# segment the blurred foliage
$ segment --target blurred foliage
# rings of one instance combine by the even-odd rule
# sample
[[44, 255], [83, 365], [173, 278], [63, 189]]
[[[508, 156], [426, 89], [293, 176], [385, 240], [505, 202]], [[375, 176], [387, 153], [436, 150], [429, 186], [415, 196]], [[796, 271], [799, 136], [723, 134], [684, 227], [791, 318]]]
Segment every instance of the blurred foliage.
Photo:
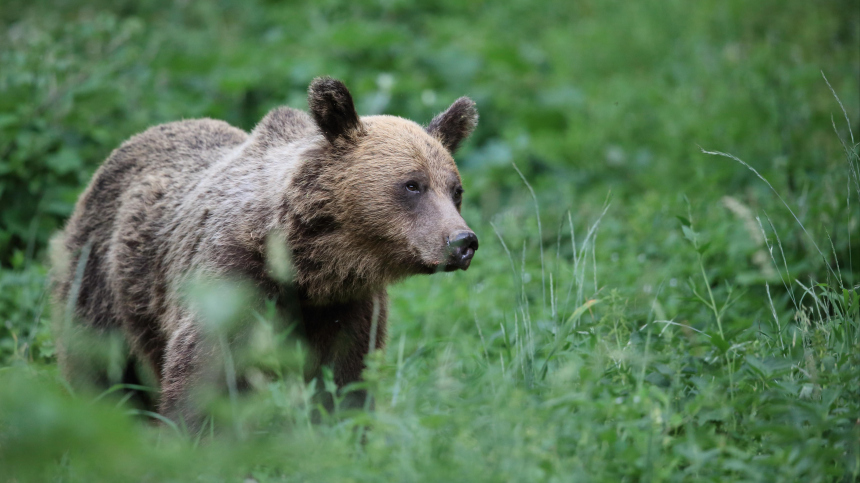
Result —
[[827, 131], [834, 101], [820, 79], [824, 69], [856, 116], [857, 35], [856, 1], [827, 1], [811, 7], [805, 2], [705, 2], [692, 7], [683, 2], [542, 2], [423, 2], [285, 2], [26, 2], [10, 0], [0, 14], [0, 202], [3, 206], [0, 236], [0, 265], [19, 268], [26, 257], [38, 256], [50, 235], [61, 225], [95, 168], [119, 142], [151, 125], [183, 118], [214, 116], [249, 130], [272, 107], [283, 104], [305, 108], [305, 90], [311, 78], [325, 73], [344, 79], [353, 91], [361, 113], [391, 113], [425, 122], [459, 95], [474, 96], [482, 114], [479, 130], [461, 160], [472, 177], [471, 196], [481, 196], [485, 214], [498, 209], [499, 192], [518, 184], [509, 163], [516, 159], [527, 173], [572, 190], [613, 188], [628, 196], [659, 188], [670, 178], [675, 192], [747, 184], [746, 174], [725, 162], [692, 161], [698, 145], [719, 147], [773, 168], [778, 185], [802, 190], [795, 179], [831, 162], [838, 150]]
[[[0, 10], [0, 479], [76, 481], [233, 481], [251, 476], [259, 481], [343, 480], [596, 481], [642, 480], [855, 481], [860, 473], [860, 323], [856, 264], [860, 264], [860, 217], [847, 159], [855, 164], [860, 116], [860, 5], [857, 0], [797, 1], [490, 1], [215, 2], [6, 0]], [[121, 401], [71, 393], [57, 381], [48, 318], [46, 248], [101, 161], [126, 138], [154, 124], [208, 115], [249, 130], [275, 105], [306, 108], [306, 85], [318, 75], [333, 75], [348, 83], [361, 114], [390, 113], [425, 122], [462, 94], [478, 101], [480, 127], [458, 156], [466, 188], [464, 215], [481, 239], [481, 247], [468, 273], [412, 278], [392, 290], [390, 349], [371, 358], [366, 385], [377, 398], [377, 409], [309, 425], [307, 386], [291, 377], [258, 383], [256, 394], [227, 411], [221, 434], [201, 442], [172, 428], [131, 421]], [[805, 231], [765, 183], [735, 160], [702, 154], [701, 148], [733, 153], [759, 171], [794, 211]], [[844, 104], [852, 134], [822, 72]], [[587, 230], [601, 215], [609, 192], [610, 205], [593, 234]], [[534, 201], [512, 163], [536, 189]]]

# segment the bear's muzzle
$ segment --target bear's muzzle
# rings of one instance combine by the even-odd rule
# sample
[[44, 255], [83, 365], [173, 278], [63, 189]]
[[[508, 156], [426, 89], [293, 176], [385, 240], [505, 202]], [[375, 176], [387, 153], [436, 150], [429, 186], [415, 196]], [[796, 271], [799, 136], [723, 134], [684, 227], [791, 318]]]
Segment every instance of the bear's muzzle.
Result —
[[467, 270], [475, 253], [479, 245], [478, 239], [474, 232], [467, 230], [461, 230], [453, 234], [448, 238], [447, 245], [449, 254], [445, 269], [447, 273], [458, 269]]

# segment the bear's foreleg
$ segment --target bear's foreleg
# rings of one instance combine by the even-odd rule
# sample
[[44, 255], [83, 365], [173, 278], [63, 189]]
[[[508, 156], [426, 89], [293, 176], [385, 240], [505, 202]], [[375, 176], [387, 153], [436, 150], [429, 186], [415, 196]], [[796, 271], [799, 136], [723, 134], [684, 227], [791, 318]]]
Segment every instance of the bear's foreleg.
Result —
[[[305, 337], [311, 349], [311, 360], [307, 367], [306, 380], [316, 379], [320, 383], [318, 387], [322, 392], [321, 369], [325, 366], [330, 367], [339, 392], [352, 383], [361, 381], [367, 355], [371, 348], [383, 349], [385, 345], [387, 326], [387, 294], [383, 291], [368, 297], [352, 301], [318, 306], [304, 306], [302, 312]], [[341, 408], [356, 408], [365, 406], [367, 396], [365, 390], [352, 390], [345, 394]], [[335, 408], [330, 395], [324, 394], [319, 395], [325, 408], [330, 412]]]
[[199, 430], [203, 422], [203, 408], [207, 396], [212, 396], [211, 391], [217, 391], [218, 374], [223, 374], [222, 367], [223, 355], [211, 338], [202, 332], [201, 327], [191, 315], [185, 315], [175, 331], [170, 338], [165, 353], [161, 382], [161, 394], [159, 404], [159, 413], [181, 426], [185, 426], [191, 435]]

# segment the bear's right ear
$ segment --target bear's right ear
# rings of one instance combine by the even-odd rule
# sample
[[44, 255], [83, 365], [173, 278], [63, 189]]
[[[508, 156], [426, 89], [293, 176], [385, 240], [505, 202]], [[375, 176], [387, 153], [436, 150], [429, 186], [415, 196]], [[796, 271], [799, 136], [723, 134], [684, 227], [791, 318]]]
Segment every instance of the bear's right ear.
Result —
[[323, 134], [330, 143], [334, 143], [339, 138], [350, 139], [363, 134], [364, 129], [355, 109], [351, 95], [346, 87], [341, 81], [328, 77], [318, 77], [311, 82], [308, 91], [308, 102], [311, 114], [315, 122]]
[[447, 110], [439, 114], [432, 119], [426, 130], [430, 135], [436, 137], [452, 155], [457, 150], [460, 145], [473, 131], [477, 125], [478, 119], [478, 114], [475, 102], [467, 97], [461, 97], [454, 102]]

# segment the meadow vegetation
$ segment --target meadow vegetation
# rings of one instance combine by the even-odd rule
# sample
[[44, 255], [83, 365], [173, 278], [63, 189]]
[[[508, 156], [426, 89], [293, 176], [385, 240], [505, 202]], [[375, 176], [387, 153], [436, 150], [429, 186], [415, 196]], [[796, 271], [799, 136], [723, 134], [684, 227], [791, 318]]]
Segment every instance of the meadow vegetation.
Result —
[[[0, 481], [444, 481], [858, 481], [860, 477], [860, 43], [860, 6], [856, 0], [802, 1], [490, 1], [217, 2], [6, 0], [0, 10]], [[48, 241], [64, 222], [99, 163], [124, 139], [156, 123], [199, 117], [220, 118], [247, 130], [278, 104], [306, 108], [306, 87], [313, 77], [328, 74], [350, 85], [360, 114], [391, 113], [426, 123], [461, 94], [473, 97], [481, 114], [479, 128], [458, 156], [465, 185], [464, 216], [482, 241], [469, 272], [412, 278], [392, 288], [388, 350], [369, 355], [365, 386], [375, 398], [375, 410], [341, 411], [313, 424], [312, 387], [300, 378], [303, 350], [268, 313], [259, 313], [249, 356], [258, 370], [253, 394], [221, 400], [206, 434], [189, 434], [176, 422], [156, 423], [119, 394], [76, 394], [63, 383], [56, 368], [46, 285]], [[217, 322], [242, 308], [241, 291], [218, 287], [192, 293]]]

